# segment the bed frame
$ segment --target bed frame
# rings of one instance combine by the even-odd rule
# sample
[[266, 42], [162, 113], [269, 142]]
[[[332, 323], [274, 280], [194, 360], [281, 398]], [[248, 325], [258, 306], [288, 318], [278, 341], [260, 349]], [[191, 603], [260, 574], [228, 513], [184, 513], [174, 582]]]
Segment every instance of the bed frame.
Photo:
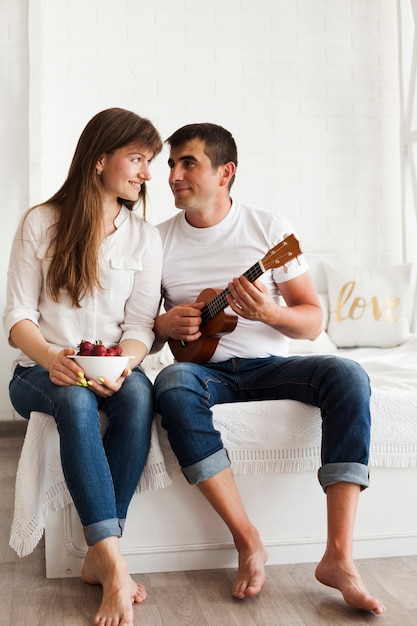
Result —
[[[180, 476], [168, 488], [134, 495], [129, 511], [121, 546], [131, 573], [165, 572], [233, 567], [237, 566], [237, 556], [228, 530], [195, 487], [191, 486]], [[324, 552], [326, 539], [326, 503], [314, 471], [275, 475], [237, 476], [236, 481], [249, 515], [259, 530], [269, 555], [268, 564], [318, 562]], [[417, 482], [417, 470], [375, 468], [372, 472], [372, 486], [361, 494], [355, 533], [354, 558], [388, 557], [417, 554], [417, 505], [414, 495]], [[49, 516], [45, 530], [46, 574], [48, 578], [79, 577], [86, 549], [82, 529], [73, 504]]]

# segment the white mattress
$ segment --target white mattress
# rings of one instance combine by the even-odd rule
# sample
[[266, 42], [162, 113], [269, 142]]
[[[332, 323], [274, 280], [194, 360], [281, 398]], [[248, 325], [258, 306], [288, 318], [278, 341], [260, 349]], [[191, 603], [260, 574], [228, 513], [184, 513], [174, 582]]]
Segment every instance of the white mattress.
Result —
[[[320, 465], [321, 420], [319, 409], [289, 400], [241, 403], [214, 406], [213, 411], [215, 424], [221, 432], [224, 444], [228, 451], [235, 474], [249, 474], [316, 470]], [[339, 354], [359, 361], [369, 374], [372, 388], [371, 407], [372, 425], [370, 467], [417, 467], [417, 336], [413, 335], [405, 344], [391, 349], [367, 348], [340, 350]], [[48, 514], [72, 502], [64, 481], [59, 455], [58, 433], [53, 419], [45, 414], [33, 413], [29, 422], [17, 473], [14, 517], [11, 531], [10, 544], [20, 556], [30, 553], [36, 546], [42, 536]], [[180, 469], [157, 418], [153, 427], [151, 451], [146, 466], [137, 491], [155, 490], [167, 487], [180, 475]]]

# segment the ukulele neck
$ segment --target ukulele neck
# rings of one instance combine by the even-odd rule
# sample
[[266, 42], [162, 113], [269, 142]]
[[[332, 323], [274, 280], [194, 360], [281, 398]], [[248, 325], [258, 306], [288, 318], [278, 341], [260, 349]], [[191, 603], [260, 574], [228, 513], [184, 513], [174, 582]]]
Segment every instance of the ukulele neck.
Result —
[[[230, 291], [227, 287], [206, 304], [202, 311], [202, 326], [211, 319], [212, 319], [227, 307], [228, 303], [226, 297], [229, 293], [230, 296]], [[252, 283], [263, 274], [265, 270], [261, 262], [259, 261], [242, 274]]]

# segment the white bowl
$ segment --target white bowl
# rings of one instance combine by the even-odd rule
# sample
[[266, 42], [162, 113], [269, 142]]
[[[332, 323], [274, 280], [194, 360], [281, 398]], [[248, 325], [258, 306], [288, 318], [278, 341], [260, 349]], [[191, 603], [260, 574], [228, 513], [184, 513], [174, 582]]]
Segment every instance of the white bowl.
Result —
[[131, 356], [90, 356], [68, 355], [68, 357], [73, 359], [81, 368], [87, 380], [92, 379], [96, 380], [101, 377], [115, 380], [120, 377], [123, 372], [126, 368]]

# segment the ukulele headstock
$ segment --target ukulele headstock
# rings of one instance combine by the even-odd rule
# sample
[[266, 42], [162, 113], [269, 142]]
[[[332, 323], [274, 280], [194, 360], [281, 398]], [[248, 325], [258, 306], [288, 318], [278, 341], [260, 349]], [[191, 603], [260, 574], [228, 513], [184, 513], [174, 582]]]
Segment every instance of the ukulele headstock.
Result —
[[290, 261], [296, 258], [302, 254], [299, 243], [294, 234], [291, 234], [271, 249], [268, 252], [260, 261], [265, 271], [286, 265]]

